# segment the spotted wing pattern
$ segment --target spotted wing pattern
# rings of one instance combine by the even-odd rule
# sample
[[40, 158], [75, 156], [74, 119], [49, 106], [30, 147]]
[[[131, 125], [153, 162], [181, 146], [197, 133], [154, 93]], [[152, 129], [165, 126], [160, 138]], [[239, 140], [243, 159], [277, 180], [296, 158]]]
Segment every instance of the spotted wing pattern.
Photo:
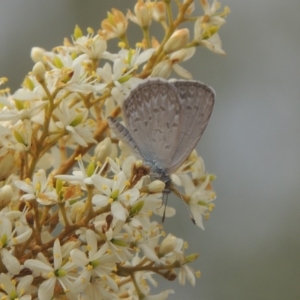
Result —
[[117, 121], [111, 118], [108, 119], [109, 124], [119, 138], [126, 142], [132, 149], [136, 155], [153, 164], [163, 170], [168, 174], [172, 174], [188, 157], [199, 141], [206, 127], [213, 109], [215, 95], [213, 90], [209, 87], [197, 81], [188, 81], [182, 80], [172, 81], [168, 81], [160, 79], [150, 79], [134, 88], [124, 102], [123, 109], [123, 114], [126, 128]]
[[215, 93], [211, 88], [202, 83], [195, 81], [178, 80], [169, 83], [175, 86], [178, 93], [181, 106], [180, 117], [180, 131], [177, 136], [176, 151], [173, 155], [171, 161], [166, 170], [168, 174], [172, 174], [176, 169], [180, 167], [194, 149], [198, 143], [207, 125], [211, 115], [215, 98]]
[[157, 166], [165, 170], [172, 162], [172, 157], [174, 157], [177, 150], [176, 145], [178, 137], [181, 111], [181, 106], [175, 86], [169, 84], [164, 80], [154, 79], [156, 80], [148, 80], [141, 84], [132, 91], [124, 103], [123, 110], [124, 120], [130, 134], [136, 143], [139, 150], [145, 160], [152, 162]]

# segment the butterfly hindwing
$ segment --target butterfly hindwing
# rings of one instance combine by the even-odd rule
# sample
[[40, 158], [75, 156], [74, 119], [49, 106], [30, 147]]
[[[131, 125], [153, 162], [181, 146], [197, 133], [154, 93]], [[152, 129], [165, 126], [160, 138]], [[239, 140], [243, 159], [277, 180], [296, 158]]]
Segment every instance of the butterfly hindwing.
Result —
[[127, 144], [131, 150], [135, 155], [137, 158], [141, 158], [143, 157], [139, 150], [135, 141], [132, 137], [130, 133], [127, 128], [126, 128], [119, 122], [113, 118], [109, 116], [107, 120], [110, 127], [114, 132], [117, 138]]
[[180, 131], [177, 137], [176, 150], [172, 157], [171, 162], [167, 167], [167, 173], [171, 174], [176, 171], [176, 169], [180, 167], [196, 146], [200, 139], [207, 125], [212, 112], [215, 98], [215, 93], [211, 88], [197, 81], [192, 81], [178, 80], [169, 82], [175, 86], [179, 95], [179, 100], [181, 105], [180, 118]]

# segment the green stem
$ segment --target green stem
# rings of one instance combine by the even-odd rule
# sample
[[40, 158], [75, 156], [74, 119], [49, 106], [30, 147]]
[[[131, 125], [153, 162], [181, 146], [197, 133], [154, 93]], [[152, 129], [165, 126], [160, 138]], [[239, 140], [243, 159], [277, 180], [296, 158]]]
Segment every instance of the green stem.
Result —
[[173, 17], [171, 4], [169, 0], [168, 0], [166, 1], [165, 1], [167, 9], [167, 14], [169, 26], [173, 23]]
[[58, 204], [61, 214], [62, 212], [63, 221], [64, 219], [65, 227], [66, 229], [70, 227], [70, 225], [66, 212], [65, 207], [65, 203], [60, 203]]
[[130, 47], [128, 39], [126, 33], [125, 33], [120, 37], [121, 43], [122, 41], [125, 45], [125, 48], [128, 49], [130, 49]]
[[143, 27], [143, 36], [146, 43], [147, 50], [149, 48], [150, 48], [151, 43], [149, 31], [149, 27], [147, 26], [148, 27]]

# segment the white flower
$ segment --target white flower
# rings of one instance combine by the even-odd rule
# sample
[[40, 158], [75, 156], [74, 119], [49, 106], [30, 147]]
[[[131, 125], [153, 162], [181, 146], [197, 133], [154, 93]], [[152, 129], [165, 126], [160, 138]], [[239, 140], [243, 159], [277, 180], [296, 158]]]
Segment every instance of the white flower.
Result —
[[219, 27], [225, 24], [225, 19], [224, 19], [230, 12], [229, 8], [227, 7], [224, 8], [224, 11], [220, 12], [218, 12], [221, 6], [220, 2], [217, 0], [213, 0], [211, 7], [209, 4], [207, 0], [200, 0], [201, 5], [204, 11], [205, 15], [202, 17], [203, 21], [211, 24], [216, 25]]
[[17, 143], [15, 149], [19, 151], [24, 151], [29, 150], [31, 146], [32, 134], [32, 124], [30, 120], [25, 119], [24, 121], [19, 120], [12, 128], [15, 138]]
[[125, 66], [127, 70], [132, 70], [136, 69], [142, 64], [148, 61], [151, 57], [155, 51], [155, 49], [154, 48], [150, 48], [143, 51], [141, 47], [137, 47], [136, 49], [121, 49], [118, 54], [119, 58], [124, 62], [124, 66]]
[[151, 48], [143, 51], [142, 52], [140, 46], [135, 49], [121, 49], [117, 56], [113, 55], [107, 58], [114, 62], [112, 69], [108, 63], [103, 66], [103, 68], [97, 68], [97, 74], [107, 83], [112, 83], [115, 85], [111, 91], [112, 96], [115, 98], [120, 105], [122, 102], [129, 93], [138, 83], [142, 82], [142, 80], [136, 77], [132, 76], [132, 73], [141, 65], [149, 60], [156, 49]]
[[93, 121], [87, 119], [88, 115], [88, 110], [84, 108], [80, 105], [76, 105], [71, 108], [67, 102], [68, 101], [62, 101], [59, 106], [54, 112], [54, 115], [60, 120], [54, 124], [60, 129], [64, 129], [69, 132], [74, 141], [83, 147], [87, 147], [89, 143], [94, 143], [98, 142], [93, 138], [93, 135], [95, 124]]
[[111, 157], [112, 159], [116, 159], [118, 150], [116, 144], [112, 143], [112, 141], [110, 137], [107, 137], [97, 145], [94, 151], [97, 162], [98, 161], [103, 164], [106, 160], [107, 157]]
[[77, 38], [75, 42], [74, 40], [74, 45], [76, 46], [91, 59], [98, 59], [98, 60], [105, 54], [107, 47], [107, 42], [101, 36], [97, 35], [93, 36], [95, 37], [88, 36], [84, 36]]
[[105, 166], [104, 164], [100, 170], [98, 163], [95, 167], [95, 164], [93, 160], [92, 160], [87, 168], [85, 168], [82, 159], [81, 155], [80, 155], [76, 158], [77, 162], [78, 160], [79, 170], [75, 170], [71, 173], [74, 175], [56, 175], [55, 177], [60, 179], [63, 180], [68, 181], [72, 183], [79, 183], [84, 190], [86, 185], [92, 185], [93, 183], [91, 179], [91, 176], [96, 173], [101, 173]]
[[[1, 146], [6, 148], [7, 149], [14, 149], [15, 147], [15, 139], [12, 134], [12, 132], [9, 128], [5, 127], [0, 124], [0, 142]], [[3, 148], [2, 149], [3, 151]]]
[[184, 265], [181, 265], [178, 276], [179, 283], [182, 285], [185, 285], [185, 280], [187, 279], [193, 287], [194, 286], [195, 286], [196, 281], [195, 280], [195, 276], [192, 270], [187, 264], [182, 264]]
[[195, 22], [194, 27], [194, 41], [195, 41], [200, 45], [202, 45], [214, 52], [220, 54], [225, 55], [225, 53], [223, 49], [222, 50], [222, 45], [221, 40], [217, 32], [217, 29], [211, 25], [204, 23], [203, 22], [202, 18], [198, 18]]
[[130, 252], [129, 242], [133, 239], [128, 228], [129, 226], [123, 221], [113, 220], [108, 223], [109, 216], [101, 215], [95, 219], [94, 224], [96, 229], [104, 233], [107, 246], [109, 251], [114, 254], [118, 262], [126, 261], [128, 259], [132, 257], [132, 255]]
[[6, 104], [6, 109], [2, 109], [0, 113], [0, 121], [11, 121], [14, 123], [20, 120], [30, 119], [43, 110], [43, 109], [47, 103], [46, 101], [42, 102], [43, 101], [32, 101], [40, 98], [34, 93], [26, 90], [22, 88], [16, 91], [14, 95], [10, 96], [15, 99], [19, 102], [10, 100], [12, 99], [7, 99], [7, 101], [3, 101], [4, 97], [0, 103]]
[[220, 38], [218, 34], [219, 33], [216, 33], [210, 37], [206, 39], [201, 40], [200, 43], [200, 44], [204, 46], [210, 50], [218, 54], [224, 55], [226, 54], [224, 50], [222, 48], [222, 43]]
[[229, 8], [225, 7], [223, 11], [219, 12], [218, 11], [221, 5], [217, 0], [214, 0], [211, 6], [209, 4], [207, 0], [200, 0], [203, 9], [205, 14], [201, 17], [196, 20], [194, 27], [194, 41], [201, 45], [205, 46], [210, 50], [218, 54], [224, 55], [225, 53], [222, 48], [221, 40], [218, 34], [218, 31], [225, 22], [225, 18], [230, 12]]
[[76, 280], [74, 286], [78, 286], [78, 292], [84, 291], [88, 285], [92, 276], [96, 276], [106, 282], [109, 287], [115, 291], [118, 291], [118, 286], [114, 280], [110, 276], [111, 271], [115, 268], [115, 259], [114, 255], [107, 253], [108, 245], [106, 244], [102, 245], [100, 249], [98, 249], [97, 242], [97, 236], [95, 232], [88, 229], [86, 232], [86, 238], [87, 244], [88, 256], [83, 252], [78, 249], [73, 249], [70, 254], [72, 258], [73, 263], [77, 266], [83, 269], [82, 273]]
[[53, 266], [49, 263], [46, 257], [40, 252], [37, 256], [38, 259], [29, 259], [24, 262], [24, 266], [32, 270], [36, 276], [41, 276], [46, 279], [44, 282], [39, 285], [38, 294], [39, 299], [48, 300], [52, 299], [54, 293], [54, 289], [57, 282], [58, 281], [62, 287], [69, 299], [78, 299], [74, 291], [74, 285], [72, 284], [75, 279], [73, 271], [75, 269], [75, 265], [71, 262], [67, 262], [66, 264], [63, 264], [62, 255], [62, 250], [60, 244], [59, 239], [56, 239], [54, 243], [53, 250]]
[[109, 39], [115, 38], [118, 37], [122, 37], [125, 33], [127, 29], [128, 24], [128, 20], [127, 19], [122, 12], [114, 8], [112, 8], [112, 13], [108, 12], [108, 18], [103, 20], [101, 23], [101, 27], [102, 27], [104, 35]]
[[13, 249], [14, 245], [21, 244], [27, 240], [28, 240], [32, 233], [32, 229], [30, 228], [23, 233], [16, 235], [16, 230], [13, 230], [12, 226], [12, 222], [6, 217], [0, 214], [0, 249], [2, 261], [3, 263], [10, 273], [15, 275], [19, 273], [21, 268], [20, 264], [16, 257], [14, 257], [12, 253], [8, 249]]
[[34, 174], [32, 183], [29, 179], [25, 180], [26, 181], [17, 180], [14, 182], [15, 186], [26, 193], [19, 199], [22, 201], [26, 201], [35, 200], [41, 204], [46, 205], [50, 205], [57, 202], [58, 198], [56, 191], [53, 187], [51, 182], [47, 180], [45, 171], [42, 169]]
[[152, 71], [151, 76], [152, 77], [157, 77], [168, 78], [171, 74], [173, 70], [176, 73], [181, 77], [187, 79], [191, 79], [192, 77], [191, 73], [179, 65], [179, 63], [185, 61], [189, 59], [194, 55], [195, 51], [195, 47], [190, 47], [192, 48], [185, 48], [171, 53], [167, 59], [160, 62], [156, 65]]
[[[159, 244], [158, 236], [154, 236], [154, 238], [149, 238], [143, 242], [140, 243], [139, 246], [143, 251], [146, 257], [151, 260], [158, 264], [172, 263], [173, 261], [177, 259], [178, 253], [182, 254], [183, 240], [169, 234], [162, 242], [163, 243]], [[159, 246], [158, 253], [156, 250]]]
[[123, 171], [116, 175], [115, 175], [113, 180], [108, 179], [104, 178], [97, 174], [91, 177], [93, 183], [97, 189], [101, 194], [97, 194], [93, 196], [92, 202], [98, 207], [103, 207], [110, 203], [111, 203], [111, 211], [114, 217], [120, 220], [125, 221], [128, 215], [130, 208], [136, 201], [139, 197], [139, 190], [135, 188], [126, 189], [128, 181]]
[[0, 215], [0, 249], [7, 247], [11, 247], [15, 245], [20, 244], [24, 242], [30, 237], [32, 233], [32, 229], [30, 228], [29, 228], [24, 232], [18, 235], [15, 235], [15, 230], [12, 230], [12, 222], [6, 217], [2, 215]]
[[188, 205], [195, 220], [197, 225], [204, 230], [202, 219], [202, 215], [205, 215], [213, 208], [211, 203], [216, 197], [215, 193], [211, 190], [210, 181], [211, 178], [210, 175], [207, 175], [202, 183], [198, 185], [195, 185], [192, 179], [186, 173], [181, 176], [181, 181], [185, 189], [186, 195], [189, 199]]
[[134, 10], [135, 16], [129, 9], [127, 15], [127, 16], [130, 20], [138, 25], [143, 28], [148, 27], [151, 25], [153, 12], [153, 4], [151, 1], [147, 0], [144, 3], [144, 0], [138, 0], [135, 6], [134, 5]]
[[0, 292], [0, 298], [3, 299], [13, 299], [24, 300], [28, 300], [32, 299], [31, 292], [31, 284], [33, 280], [33, 276], [29, 275], [22, 277], [21, 278], [16, 285], [16, 281], [7, 274], [1, 273], [0, 277], [1, 287], [2, 292]]
[[85, 290], [84, 291], [79, 293], [79, 296], [78, 300], [96, 300], [100, 299], [107, 300], [118, 300], [120, 299], [115, 292], [110, 289], [107, 289], [107, 286], [106, 281], [96, 276], [91, 276], [90, 281]]
[[1, 259], [5, 267], [6, 267], [10, 274], [16, 275], [20, 273], [21, 267], [21, 266], [17, 258], [11, 254], [12, 253], [7, 250], [5, 248], [1, 250]]
[[[7, 217], [11, 222], [13, 222], [14, 227], [14, 231], [19, 235], [25, 232], [29, 229], [29, 227], [26, 220], [26, 215], [29, 209], [29, 208], [25, 206], [22, 212], [20, 211], [13, 210], [11, 206], [7, 206], [5, 210], [3, 208], [2, 212], [6, 218]], [[14, 192], [14, 193], [18, 193], [18, 198], [19, 196], [19, 192], [16, 188]], [[17, 203], [19, 202], [13, 201], [13, 203]]]

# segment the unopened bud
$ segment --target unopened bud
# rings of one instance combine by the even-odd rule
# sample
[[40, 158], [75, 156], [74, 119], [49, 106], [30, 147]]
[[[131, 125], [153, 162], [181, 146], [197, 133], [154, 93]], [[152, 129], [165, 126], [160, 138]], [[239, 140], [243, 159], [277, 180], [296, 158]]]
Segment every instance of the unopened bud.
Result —
[[172, 62], [168, 60], [164, 60], [164, 61], [158, 63], [154, 68], [151, 74], [151, 77], [154, 77], [167, 78], [169, 77], [172, 71]]
[[36, 78], [38, 82], [43, 82], [45, 79], [45, 74], [46, 70], [44, 64], [40, 62], [37, 62], [34, 66], [32, 70], [33, 74]]
[[187, 44], [189, 40], [189, 30], [185, 28], [184, 29], [176, 30], [169, 39], [164, 46], [164, 50], [166, 53], [170, 53], [181, 49], [184, 48]]
[[95, 149], [94, 154], [96, 158], [96, 161], [98, 161], [102, 163], [102, 165], [105, 161], [107, 157], [109, 157], [113, 159], [115, 159], [117, 155], [117, 149], [116, 145], [112, 143], [110, 138], [108, 137], [107, 136], [104, 140], [99, 143]]
[[44, 59], [45, 53], [46, 52], [43, 48], [37, 47], [33, 47], [31, 50], [31, 58], [35, 63], [39, 62], [43, 62], [43, 57]]
[[177, 238], [174, 236], [170, 234], [162, 241], [162, 242], [159, 248], [159, 254], [161, 258], [169, 253], [174, 251], [177, 244]]
[[163, 2], [156, 2], [153, 9], [153, 19], [158, 22], [164, 21], [166, 18], [166, 4]]
[[[82, 202], [77, 202], [72, 205], [70, 216], [72, 221], [72, 222], [76, 223], [82, 215], [82, 212], [84, 208], [84, 203]], [[64, 221], [61, 214], [60, 216], [60, 222], [64, 225]]]
[[[188, 7], [188, 8], [185, 12], [186, 15], [189, 15], [193, 13], [195, 8], [195, 4], [193, 1]], [[184, 5], [187, 1], [188, 0], [184, 0], [184, 4], [183, 2]]]
[[145, 4], [143, 0], [138, 0], [134, 8], [134, 11], [141, 27], [143, 28], [148, 27], [151, 25], [152, 17], [152, 9], [149, 5]]
[[9, 185], [5, 185], [1, 188], [0, 193], [0, 207], [1, 209], [7, 206], [11, 201], [13, 195], [13, 191], [11, 186]]
[[159, 180], [156, 180], [152, 182], [148, 185], [148, 188], [149, 192], [155, 193], [159, 193], [163, 191], [165, 188], [165, 183]]

